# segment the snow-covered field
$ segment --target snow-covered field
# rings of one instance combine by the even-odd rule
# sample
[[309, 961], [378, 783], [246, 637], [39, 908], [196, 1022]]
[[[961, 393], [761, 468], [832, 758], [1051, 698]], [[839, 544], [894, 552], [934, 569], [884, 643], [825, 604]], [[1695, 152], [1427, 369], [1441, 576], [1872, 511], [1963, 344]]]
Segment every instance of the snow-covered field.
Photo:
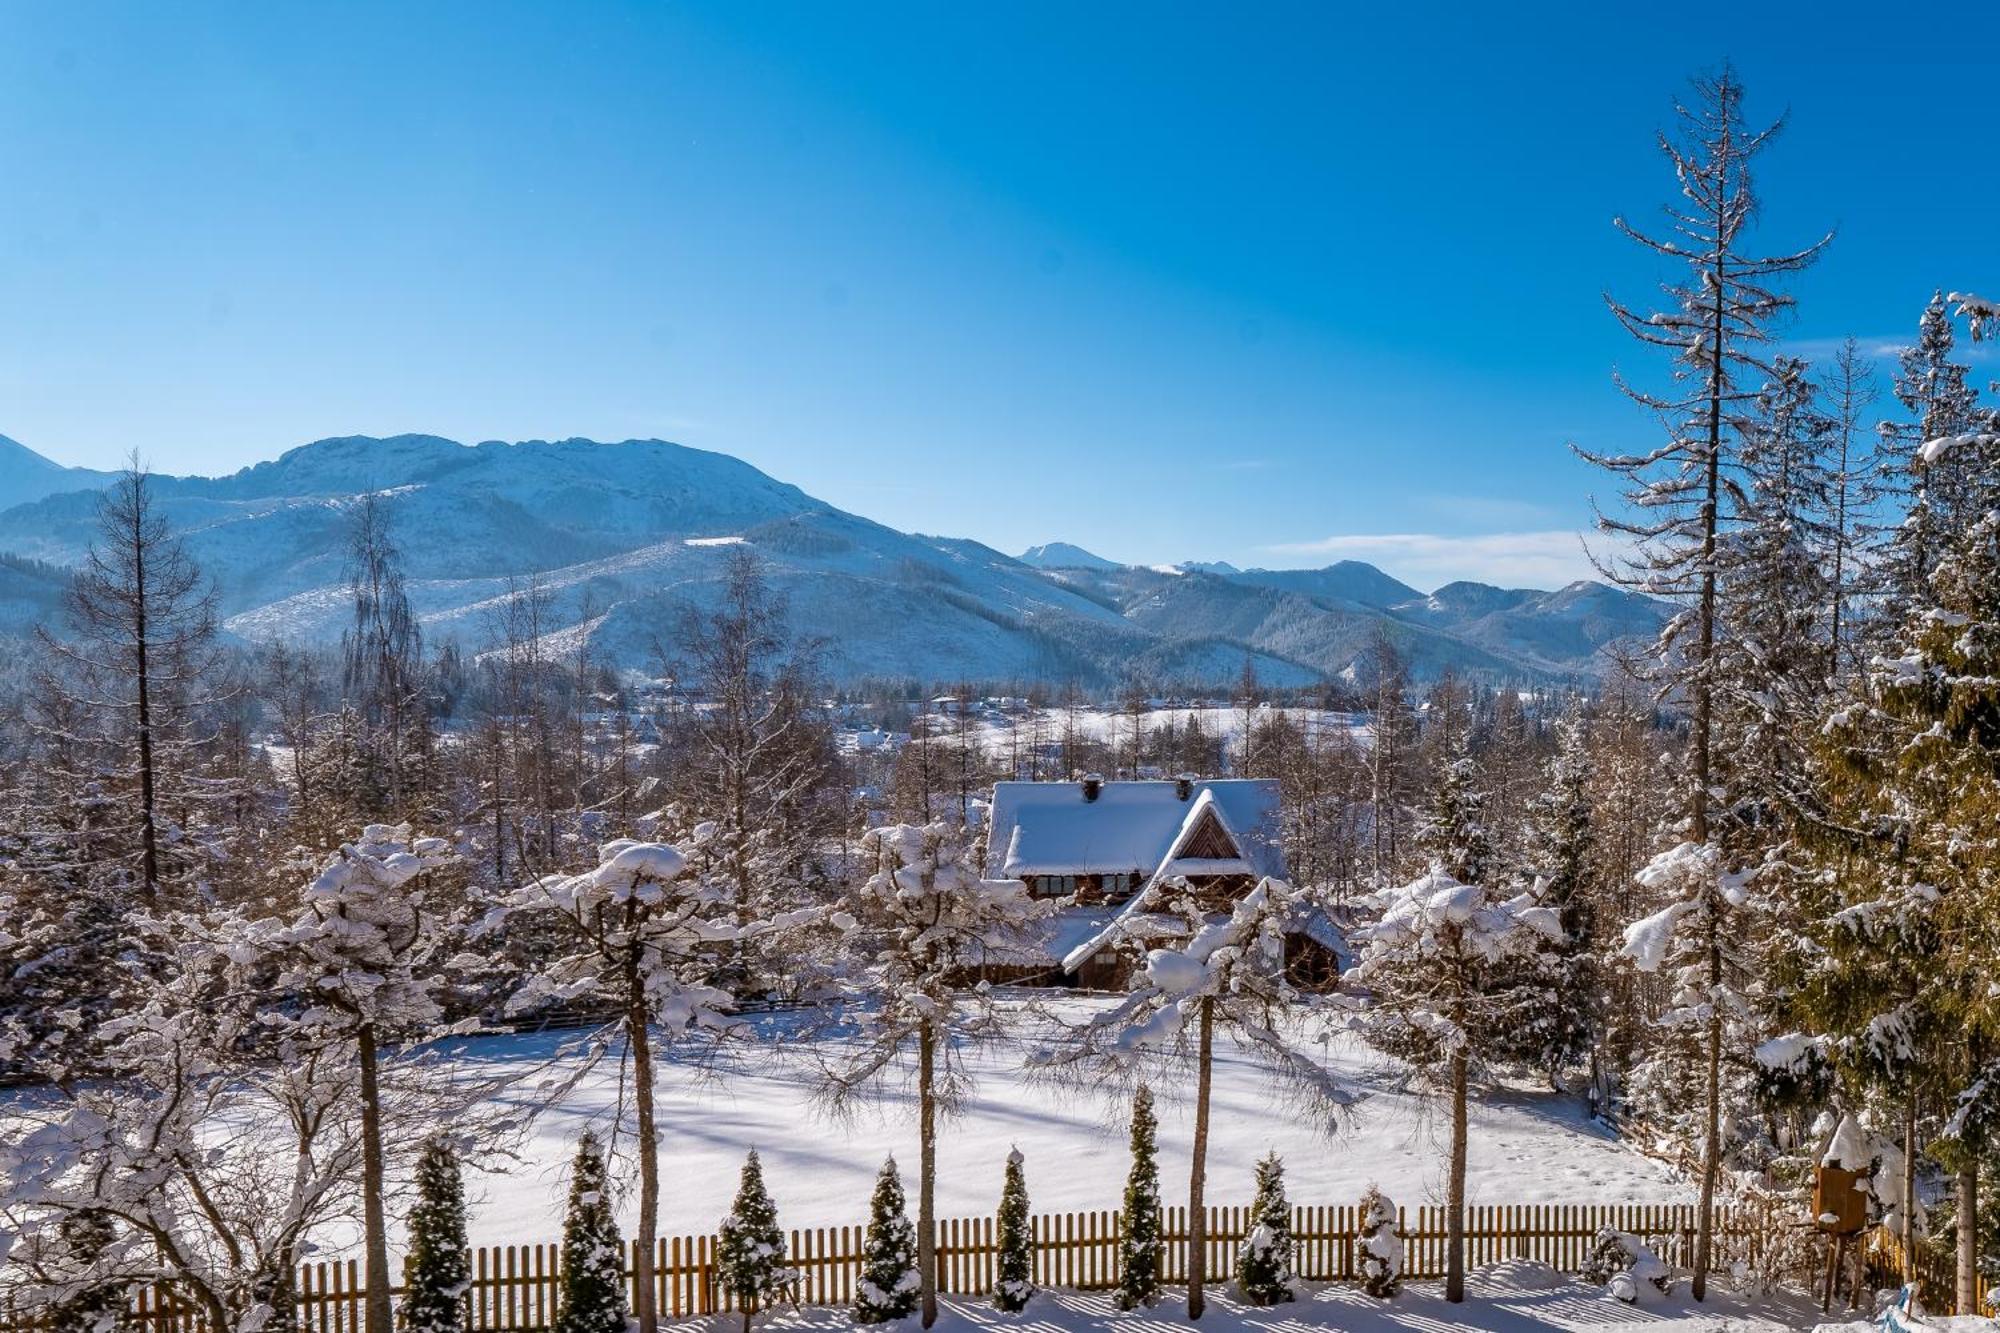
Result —
[[[670, 1058], [658, 1078], [664, 1185], [662, 1229], [667, 1235], [708, 1231], [726, 1210], [745, 1151], [755, 1146], [786, 1226], [859, 1224], [879, 1164], [891, 1152], [911, 1171], [917, 1158], [914, 1094], [909, 1083], [892, 1078], [874, 1103], [844, 1121], [823, 1114], [812, 1093], [814, 1044], [794, 1040], [793, 1019], [769, 1019], [757, 1044], [744, 1044], [707, 1072]], [[1249, 1202], [1254, 1160], [1273, 1148], [1284, 1154], [1291, 1197], [1302, 1203], [1350, 1203], [1373, 1180], [1406, 1207], [1441, 1201], [1442, 1125], [1435, 1111], [1393, 1087], [1394, 1071], [1373, 1053], [1343, 1040], [1329, 1048], [1332, 1061], [1368, 1093], [1341, 1134], [1325, 1140], [1278, 1105], [1259, 1066], [1231, 1046], [1218, 1051], [1207, 1193], [1215, 1205]], [[1025, 1153], [1031, 1198], [1038, 1212], [1116, 1208], [1127, 1168], [1124, 1099], [1051, 1086], [1022, 1075], [1020, 1044], [977, 1047], [969, 1060], [977, 1082], [961, 1116], [944, 1125], [939, 1150], [939, 1209], [945, 1217], [990, 1214], [998, 1198], [1005, 1155], [1016, 1145]], [[1471, 1203], [1682, 1202], [1692, 1198], [1684, 1182], [1587, 1119], [1576, 1100], [1534, 1091], [1502, 1090], [1480, 1098], [1471, 1111]], [[576, 1136], [585, 1126], [607, 1127], [620, 1097], [617, 1061], [609, 1058], [537, 1121], [519, 1162], [505, 1174], [476, 1173], [468, 1179], [474, 1245], [553, 1241], [559, 1226], [566, 1165]], [[572, 1033], [475, 1038], [458, 1056], [469, 1071], [510, 1078], [525, 1102]], [[1184, 1201], [1192, 1124], [1191, 1077], [1157, 1083], [1162, 1174], [1168, 1202]]]
[[[975, 729], [988, 753], [997, 759], [1010, 757], [1015, 747], [1033, 743], [1056, 744], [1072, 723], [1080, 735], [1105, 744], [1129, 744], [1133, 717], [1117, 710], [1096, 706], [1077, 710], [1073, 718], [1062, 708], [1052, 707], [1003, 718], [997, 715], [981, 716]], [[1243, 710], [1224, 704], [1151, 708], [1137, 717], [1146, 736], [1168, 727], [1185, 728], [1192, 721], [1231, 750], [1239, 748], [1246, 715]], [[1368, 723], [1358, 714], [1316, 708], [1278, 707], [1264, 703], [1247, 716], [1257, 726], [1283, 715], [1299, 728], [1331, 741], [1338, 732], [1363, 745], [1373, 737]], [[933, 734], [951, 735], [952, 719], [932, 717]]]
[[[1542, 1330], [1575, 1330], [1581, 1333], [1784, 1333], [1815, 1328], [1817, 1312], [1797, 1299], [1746, 1298], [1718, 1290], [1699, 1307], [1681, 1293], [1639, 1307], [1623, 1304], [1541, 1265], [1514, 1260], [1472, 1273], [1466, 1302], [1446, 1304], [1438, 1284], [1414, 1284], [1389, 1301], [1373, 1300], [1353, 1285], [1306, 1286], [1297, 1302], [1267, 1309], [1247, 1307], [1225, 1291], [1216, 1294], [1199, 1326], [1190, 1324], [1174, 1295], [1151, 1311], [1119, 1312], [1108, 1293], [1040, 1293], [1019, 1316], [999, 1314], [986, 1302], [946, 1299], [934, 1333], [1182, 1333], [1196, 1326], [1208, 1333], [1309, 1333], [1316, 1330], [1341, 1330], [1345, 1333], [1448, 1333], [1458, 1329], [1485, 1333], [1537, 1333]], [[776, 1315], [757, 1325], [770, 1333], [850, 1333], [853, 1326], [845, 1309], [809, 1309]], [[712, 1327], [734, 1333], [737, 1316], [721, 1316]]]

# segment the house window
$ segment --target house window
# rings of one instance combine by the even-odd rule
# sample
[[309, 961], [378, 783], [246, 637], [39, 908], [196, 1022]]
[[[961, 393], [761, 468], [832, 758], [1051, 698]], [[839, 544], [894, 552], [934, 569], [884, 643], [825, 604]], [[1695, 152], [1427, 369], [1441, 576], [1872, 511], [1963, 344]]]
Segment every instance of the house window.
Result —
[[1044, 875], [1035, 877], [1031, 887], [1033, 895], [1038, 898], [1055, 898], [1071, 896], [1076, 892], [1076, 877], [1072, 875]]

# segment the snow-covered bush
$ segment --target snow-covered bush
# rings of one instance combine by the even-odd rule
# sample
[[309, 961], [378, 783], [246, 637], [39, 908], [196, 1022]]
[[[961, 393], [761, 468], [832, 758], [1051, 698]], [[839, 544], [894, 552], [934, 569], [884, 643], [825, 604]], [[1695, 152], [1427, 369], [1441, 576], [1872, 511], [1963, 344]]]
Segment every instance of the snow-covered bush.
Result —
[[1249, 1219], [1249, 1229], [1237, 1258], [1237, 1281], [1243, 1298], [1254, 1306], [1268, 1306], [1296, 1300], [1296, 1280], [1293, 1273], [1293, 1245], [1291, 1209], [1284, 1190], [1282, 1162], [1274, 1151], [1257, 1163], [1255, 1196]]
[[1384, 1298], [1394, 1295], [1399, 1288], [1404, 1264], [1404, 1243], [1397, 1231], [1398, 1215], [1395, 1203], [1371, 1183], [1360, 1200], [1356, 1249], [1356, 1265], [1366, 1293], [1373, 1297]]
[[903, 1318], [917, 1311], [921, 1295], [917, 1265], [917, 1237], [907, 1214], [905, 1194], [893, 1156], [884, 1162], [873, 1193], [863, 1247], [862, 1270], [857, 1283], [854, 1317], [859, 1324], [877, 1324]]
[[731, 1295], [742, 1313], [744, 1331], [748, 1333], [753, 1316], [794, 1286], [798, 1274], [787, 1265], [784, 1234], [779, 1227], [775, 1204], [766, 1188], [758, 1155], [754, 1149], [748, 1153], [732, 1209], [719, 1225], [716, 1255], [717, 1280], [722, 1289]]
[[1629, 1303], [1637, 1303], [1643, 1287], [1649, 1287], [1660, 1294], [1666, 1294], [1671, 1288], [1672, 1271], [1637, 1236], [1605, 1227], [1598, 1232], [1579, 1272], [1585, 1281], [1605, 1288], [1606, 1294]]
[[1131, 1310], [1152, 1305], [1159, 1298], [1161, 1283], [1162, 1214], [1157, 1156], [1157, 1125], [1150, 1088], [1142, 1083], [1135, 1091], [1131, 1116], [1130, 1147], [1132, 1162], [1124, 1195], [1120, 1239], [1120, 1283], [1116, 1300], [1120, 1309]]
[[581, 1137], [573, 1167], [561, 1248], [561, 1276], [555, 1333], [626, 1333], [627, 1308], [622, 1245], [614, 1218], [604, 1155], [594, 1133], [587, 1131]]
[[997, 1219], [998, 1264], [994, 1295], [996, 1307], [1005, 1312], [1020, 1312], [1036, 1291], [1033, 1281], [1033, 1246], [1028, 1197], [1025, 1184], [1023, 1155], [1016, 1149], [1010, 1151], [1006, 1164], [1002, 1194]]
[[458, 1157], [448, 1138], [434, 1136], [427, 1141], [416, 1172], [417, 1201], [409, 1216], [406, 1291], [402, 1304], [401, 1323], [407, 1333], [461, 1333], [465, 1326], [464, 1297], [471, 1280], [471, 1257], [467, 1237], [464, 1193]]

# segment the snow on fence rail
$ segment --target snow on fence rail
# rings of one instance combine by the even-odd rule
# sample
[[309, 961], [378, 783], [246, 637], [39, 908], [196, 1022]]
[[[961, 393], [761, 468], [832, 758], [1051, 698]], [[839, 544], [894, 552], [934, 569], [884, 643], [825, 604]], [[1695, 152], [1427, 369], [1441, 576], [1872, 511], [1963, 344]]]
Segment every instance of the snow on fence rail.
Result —
[[[1636, 1234], [1669, 1263], [1684, 1266], [1692, 1259], [1695, 1209], [1686, 1205], [1494, 1205], [1467, 1208], [1467, 1261], [1471, 1267], [1511, 1258], [1536, 1259], [1564, 1272], [1578, 1271], [1600, 1227]], [[539, 1244], [477, 1248], [473, 1253], [473, 1279], [467, 1294], [468, 1328], [478, 1333], [525, 1333], [554, 1326], [558, 1296], [559, 1245]], [[1099, 1290], [1117, 1285], [1120, 1213], [1099, 1211], [1033, 1217], [1035, 1280], [1041, 1286]], [[791, 1230], [789, 1263], [799, 1272], [795, 1300], [807, 1306], [851, 1303], [864, 1251], [862, 1226]], [[663, 1320], [690, 1318], [735, 1308], [716, 1280], [714, 1236], [660, 1238], [656, 1266], [657, 1299]], [[358, 1264], [349, 1260], [306, 1264], [300, 1269], [293, 1329], [301, 1333], [360, 1333], [364, 1304]], [[1355, 1281], [1356, 1206], [1299, 1206], [1294, 1209], [1295, 1271], [1311, 1281]], [[936, 1261], [941, 1292], [975, 1297], [993, 1290], [998, 1250], [992, 1217], [940, 1220]], [[1756, 1271], [1801, 1224], [1762, 1209], [1723, 1209], [1717, 1215], [1718, 1252], [1723, 1266], [1740, 1259]], [[1444, 1276], [1446, 1229], [1441, 1207], [1399, 1210], [1399, 1231], [1406, 1243], [1405, 1276], [1419, 1280]], [[163, 1286], [138, 1292], [127, 1325], [151, 1333], [209, 1333], [205, 1314]], [[1208, 1209], [1208, 1272], [1214, 1282], [1233, 1277], [1237, 1248], [1247, 1233], [1247, 1207]], [[1163, 1280], [1184, 1283], [1188, 1256], [1187, 1208], [1165, 1209]], [[0, 1329], [20, 1333], [39, 1327], [37, 1320], [0, 1318]], [[635, 1245], [625, 1264], [631, 1282]]]

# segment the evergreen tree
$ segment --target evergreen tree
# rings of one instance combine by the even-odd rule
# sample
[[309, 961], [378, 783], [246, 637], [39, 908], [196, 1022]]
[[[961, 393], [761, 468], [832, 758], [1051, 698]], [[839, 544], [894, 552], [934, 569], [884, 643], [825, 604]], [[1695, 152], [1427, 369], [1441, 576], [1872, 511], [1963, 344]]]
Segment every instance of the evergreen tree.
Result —
[[1161, 1291], [1162, 1213], [1157, 1155], [1157, 1125], [1150, 1088], [1142, 1083], [1135, 1091], [1132, 1108], [1130, 1136], [1131, 1166], [1123, 1200], [1123, 1224], [1120, 1239], [1120, 1282], [1117, 1300], [1120, 1309], [1131, 1310], [1150, 1306], [1158, 1300]]
[[555, 1333], [626, 1333], [627, 1310], [622, 1244], [615, 1223], [605, 1158], [594, 1132], [583, 1133], [573, 1165], [561, 1251], [561, 1277]]
[[1239, 1252], [1237, 1267], [1238, 1285], [1245, 1300], [1255, 1306], [1269, 1306], [1296, 1300], [1291, 1209], [1284, 1190], [1282, 1162], [1274, 1151], [1257, 1163], [1255, 1196], [1250, 1213], [1248, 1233]]
[[1403, 1240], [1397, 1233], [1397, 1208], [1372, 1182], [1359, 1200], [1359, 1232], [1356, 1239], [1356, 1261], [1366, 1294], [1383, 1299], [1393, 1295], [1399, 1290], [1404, 1255]]
[[1817, 392], [1800, 360], [1779, 356], [1772, 376], [1737, 424], [1741, 473], [1735, 522], [1719, 548], [1721, 639], [1716, 650], [1716, 788], [1721, 792], [1716, 833], [1739, 865], [1784, 854], [1797, 810], [1811, 802], [1804, 784], [1804, 756], [1812, 740], [1817, 707], [1827, 680], [1829, 580], [1835, 542], [1831, 513], [1834, 482], [1828, 460], [1837, 424], [1817, 407]]
[[1555, 1080], [1562, 1070], [1589, 1056], [1594, 1065], [1602, 1026], [1603, 980], [1598, 964], [1593, 879], [1595, 832], [1588, 730], [1582, 712], [1574, 709], [1555, 726], [1557, 749], [1544, 769], [1542, 790], [1528, 803], [1527, 873], [1538, 901], [1557, 913], [1562, 935], [1542, 956], [1546, 985], [1538, 989], [1515, 1035], [1507, 1040], [1509, 1053]]
[[1873, 591], [1881, 609], [1873, 641], [1878, 645], [1908, 624], [1913, 613], [1930, 602], [1930, 580], [1952, 532], [1975, 517], [1962, 494], [1967, 471], [1963, 459], [1953, 459], [1940, 466], [1926, 466], [1922, 453], [1927, 442], [1968, 432], [1974, 424], [1977, 390], [1968, 382], [1970, 366], [1956, 359], [1956, 338], [1944, 295], [1935, 292], [1919, 321], [1918, 339], [1900, 353], [1892, 390], [1908, 419], [1882, 423], [1870, 496], [1887, 520], [1874, 530]]
[[1436, 792], [1419, 830], [1419, 846], [1432, 863], [1463, 884], [1490, 884], [1495, 854], [1485, 820], [1486, 795], [1479, 785], [1469, 728], [1460, 730], [1452, 743]]
[[998, 1214], [998, 1264], [994, 1296], [996, 1307], [1005, 1312], [1020, 1312], [1036, 1291], [1033, 1281], [1033, 1242], [1022, 1154], [1016, 1149], [1009, 1152], [1006, 1164], [1002, 1194]]
[[402, 1305], [402, 1327], [409, 1333], [460, 1333], [465, 1327], [464, 1297], [471, 1279], [471, 1258], [467, 1237], [464, 1193], [458, 1157], [450, 1142], [440, 1134], [427, 1141], [415, 1175], [417, 1201], [409, 1216], [407, 1286]]
[[732, 1209], [719, 1225], [716, 1261], [719, 1286], [733, 1297], [742, 1314], [744, 1332], [748, 1333], [753, 1317], [794, 1285], [797, 1273], [786, 1265], [785, 1238], [779, 1226], [775, 1204], [766, 1188], [758, 1155], [753, 1148], [747, 1156]]
[[893, 1156], [884, 1162], [872, 1196], [854, 1312], [856, 1323], [875, 1324], [903, 1318], [917, 1311], [921, 1298], [917, 1259], [917, 1241], [915, 1229], [907, 1216], [905, 1194]]

